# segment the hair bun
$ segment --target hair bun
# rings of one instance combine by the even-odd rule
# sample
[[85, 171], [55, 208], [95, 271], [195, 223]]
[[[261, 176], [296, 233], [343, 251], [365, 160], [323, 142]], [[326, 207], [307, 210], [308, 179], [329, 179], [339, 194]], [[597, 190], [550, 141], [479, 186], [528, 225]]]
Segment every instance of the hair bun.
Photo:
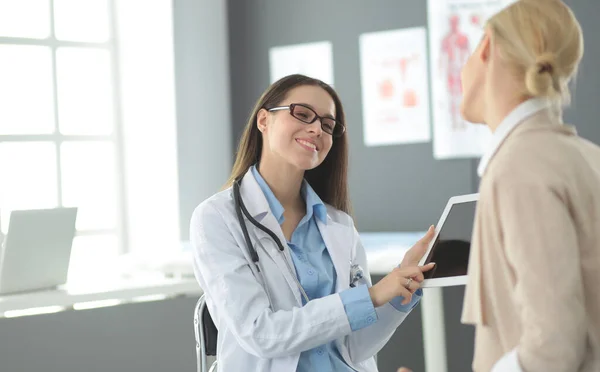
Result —
[[536, 59], [535, 65], [537, 66], [539, 73], [548, 73], [552, 76], [555, 72], [556, 62], [555, 56], [551, 53], [544, 53], [539, 56]]
[[527, 69], [525, 79], [526, 87], [529, 94], [535, 97], [541, 96], [552, 97], [560, 93], [560, 88], [557, 80], [556, 59], [552, 53], [543, 53], [537, 57], [535, 63]]

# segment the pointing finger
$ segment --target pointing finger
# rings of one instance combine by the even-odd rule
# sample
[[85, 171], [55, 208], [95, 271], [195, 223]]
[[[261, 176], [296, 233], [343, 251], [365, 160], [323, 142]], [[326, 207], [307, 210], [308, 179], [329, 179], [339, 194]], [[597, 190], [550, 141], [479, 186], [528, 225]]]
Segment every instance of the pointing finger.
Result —
[[425, 272], [429, 271], [435, 267], [435, 263], [433, 262], [426, 265], [420, 267], [421, 272]]

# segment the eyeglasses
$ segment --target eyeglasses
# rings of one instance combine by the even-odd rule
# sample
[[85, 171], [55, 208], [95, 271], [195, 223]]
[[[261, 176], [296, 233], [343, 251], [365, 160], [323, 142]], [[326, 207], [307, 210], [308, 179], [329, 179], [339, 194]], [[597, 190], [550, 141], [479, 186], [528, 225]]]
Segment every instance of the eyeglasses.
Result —
[[307, 124], [313, 124], [318, 118], [320, 121], [322, 130], [334, 137], [341, 137], [345, 131], [345, 127], [334, 119], [329, 117], [323, 117], [318, 115], [314, 110], [307, 106], [302, 104], [291, 104], [288, 106], [281, 106], [268, 109], [269, 112], [284, 110], [288, 110], [293, 117]]

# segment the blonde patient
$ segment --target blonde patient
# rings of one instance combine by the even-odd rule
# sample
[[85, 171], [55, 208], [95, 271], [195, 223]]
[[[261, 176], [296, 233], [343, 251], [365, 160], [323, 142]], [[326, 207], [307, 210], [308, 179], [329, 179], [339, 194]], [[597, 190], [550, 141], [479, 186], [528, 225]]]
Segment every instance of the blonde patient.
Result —
[[569, 83], [576, 74], [584, 49], [582, 30], [572, 11], [560, 0], [519, 0], [489, 19], [482, 40], [463, 68], [462, 79], [464, 94], [461, 111], [466, 121], [486, 124], [493, 133], [493, 140], [478, 169], [481, 178], [480, 195], [474, 229], [462, 321], [476, 326], [474, 371], [581, 372], [600, 371], [600, 147], [579, 137], [573, 127], [562, 123], [562, 109], [569, 101]]

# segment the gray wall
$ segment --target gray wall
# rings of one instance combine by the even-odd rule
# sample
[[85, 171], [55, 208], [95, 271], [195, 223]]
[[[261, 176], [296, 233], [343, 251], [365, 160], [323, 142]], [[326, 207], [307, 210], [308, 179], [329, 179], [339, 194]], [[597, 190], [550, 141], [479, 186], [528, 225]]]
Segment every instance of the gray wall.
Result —
[[[366, 3], [362, 0], [345, 0], [342, 8], [338, 1], [305, 0], [300, 3], [290, 0], [228, 0], [231, 77], [231, 94], [233, 129], [233, 144], [235, 148], [252, 106], [269, 83], [268, 48], [275, 46], [323, 40], [330, 40], [333, 45], [334, 72], [335, 86], [345, 106], [350, 144], [350, 187], [357, 225], [363, 231], [411, 231], [425, 229], [436, 222], [449, 196], [475, 192], [479, 181], [476, 171], [478, 159], [466, 159], [437, 161], [433, 159], [431, 143], [399, 146], [365, 147], [362, 140], [362, 117], [358, 37], [361, 33], [427, 25], [426, 1], [400, 0], [376, 0]], [[600, 112], [597, 102], [599, 79], [594, 65], [600, 58], [597, 39], [592, 36], [597, 29], [592, 13], [597, 15], [600, 5], [590, 0], [566, 1], [575, 11], [587, 36], [586, 53], [578, 82], [573, 108], [566, 112], [565, 119], [576, 124], [581, 135], [600, 143], [600, 127], [595, 120]]]
[[178, 131], [178, 160], [181, 236], [183, 240], [189, 240], [189, 223], [192, 212], [199, 203], [219, 190], [228, 177], [231, 165], [231, 110], [229, 86], [229, 51], [227, 39], [227, 20], [226, 5], [225, 1], [205, 0], [173, 0], [175, 69], [176, 89], [176, 108]]
[[600, 12], [600, 2], [592, 0], [564, 0], [573, 10], [581, 25], [584, 34], [585, 48], [584, 56], [576, 82], [571, 107], [565, 111], [565, 122], [576, 125], [579, 135], [600, 145], [600, 107], [599, 103], [600, 91], [600, 76], [598, 72], [598, 65], [600, 61], [600, 41], [596, 35], [600, 30], [597, 17]]
[[53, 314], [7, 319], [0, 319], [0, 371], [7, 372], [191, 372], [196, 370], [195, 344], [193, 322], [193, 314], [196, 298], [183, 297], [169, 300], [79, 311], [70, 311]]

